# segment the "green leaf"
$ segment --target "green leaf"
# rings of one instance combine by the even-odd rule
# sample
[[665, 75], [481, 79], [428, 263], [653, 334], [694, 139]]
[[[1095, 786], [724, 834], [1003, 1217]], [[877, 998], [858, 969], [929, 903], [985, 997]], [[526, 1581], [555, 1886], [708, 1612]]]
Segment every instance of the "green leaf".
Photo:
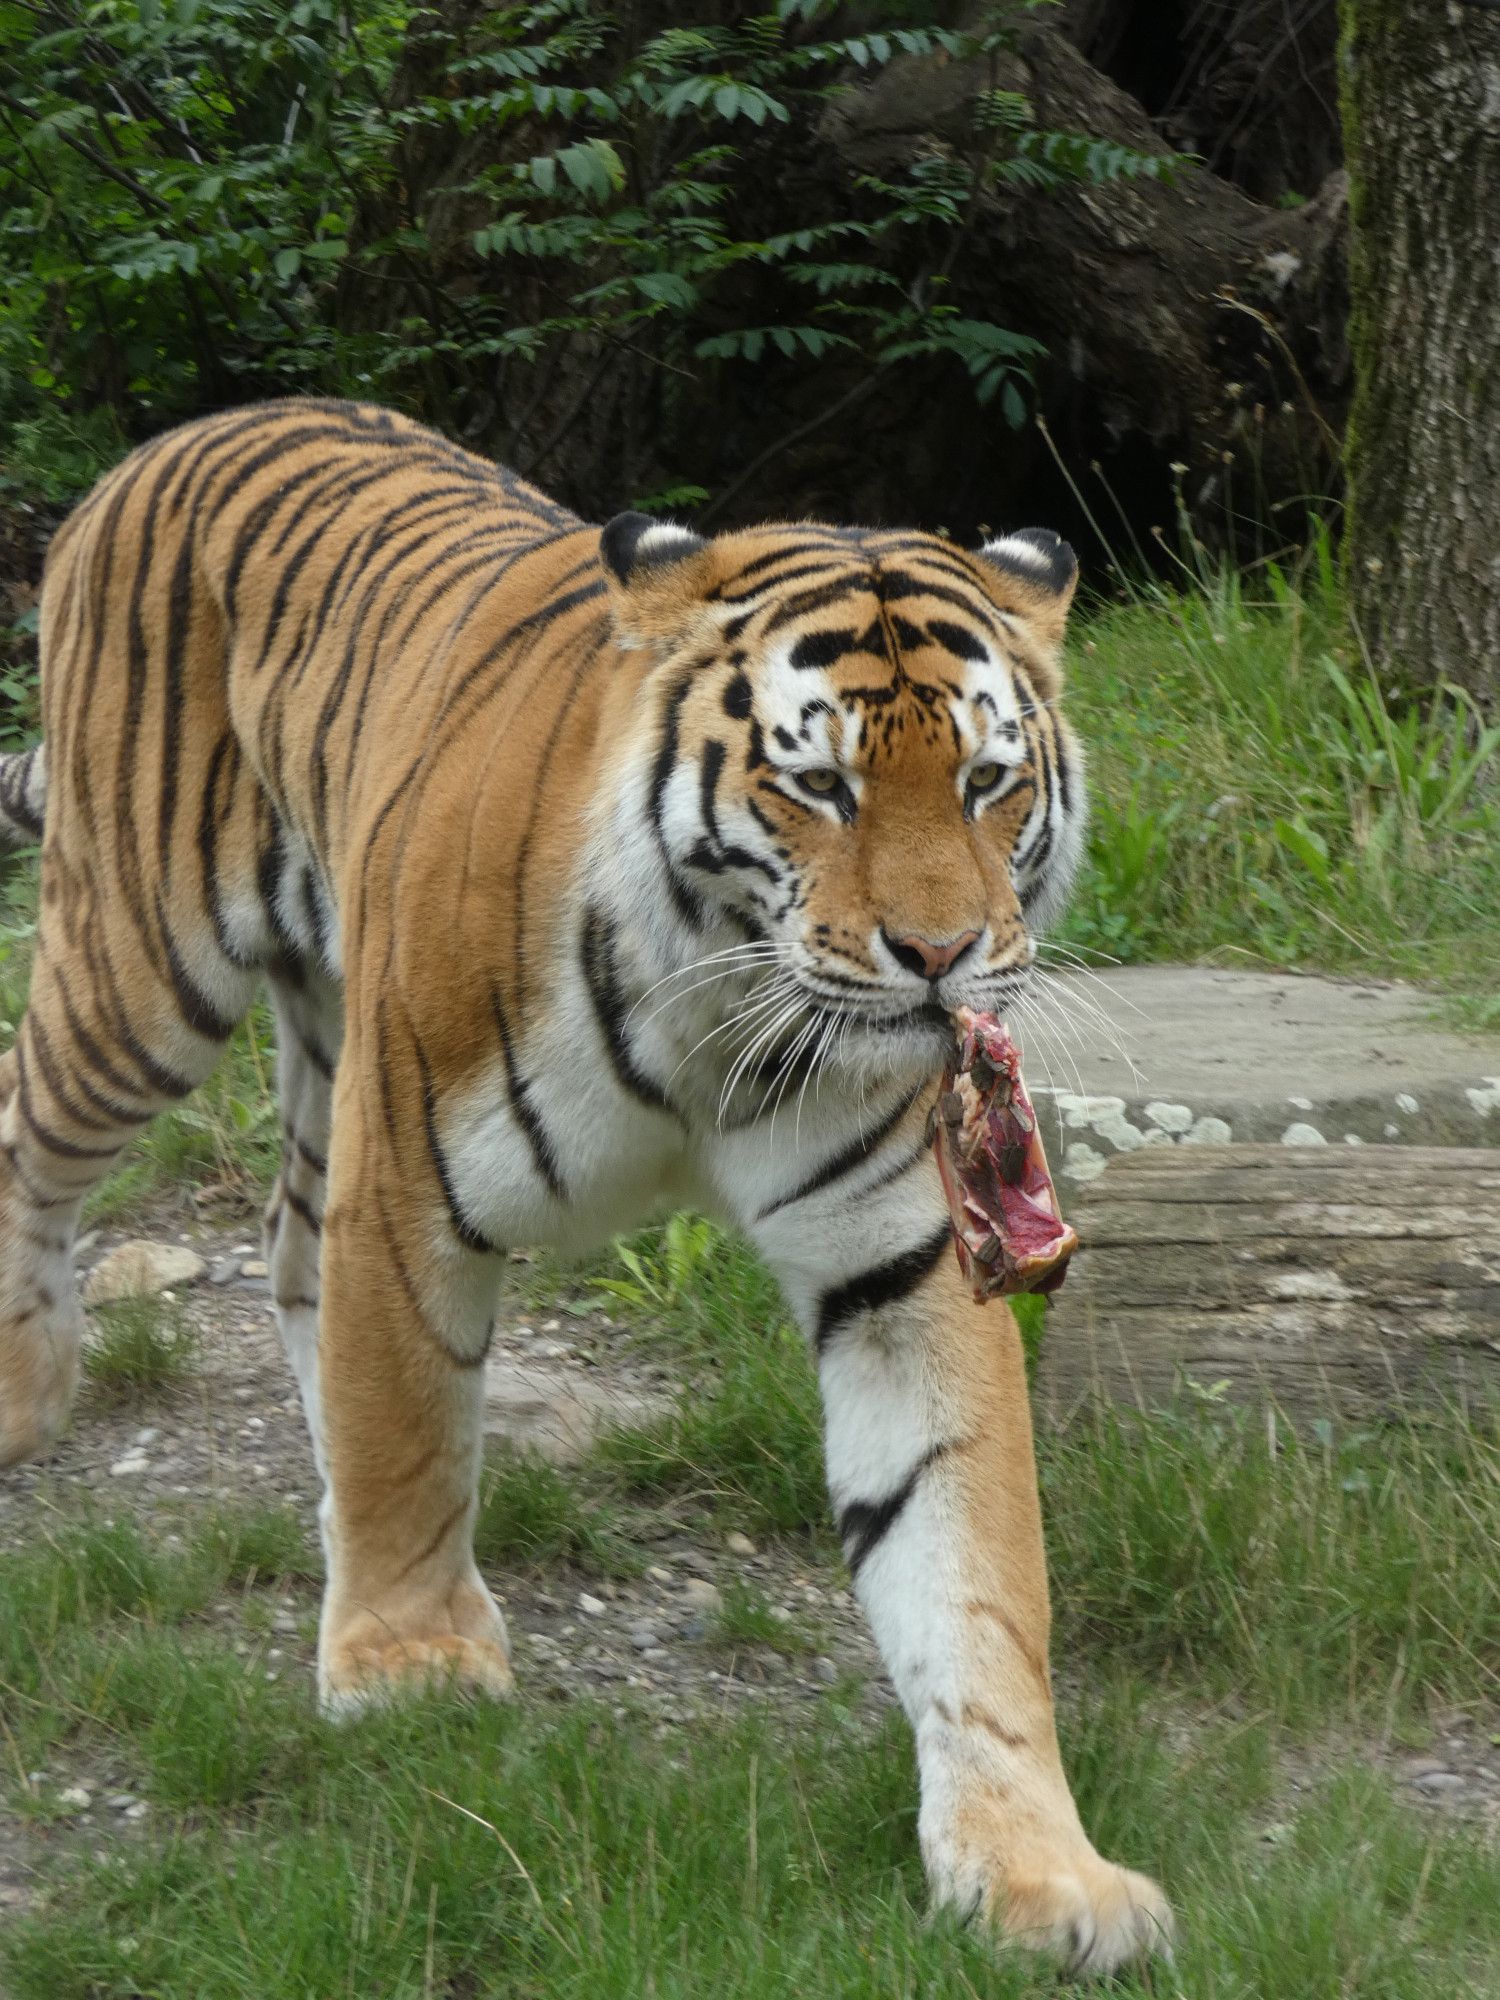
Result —
[[295, 276], [301, 268], [302, 250], [295, 246], [287, 246], [277, 251], [272, 261], [274, 270], [277, 276], [284, 279], [289, 279]]
[[678, 309], [688, 309], [697, 303], [698, 294], [695, 287], [677, 272], [662, 270], [633, 274], [631, 282], [640, 294], [655, 303]]

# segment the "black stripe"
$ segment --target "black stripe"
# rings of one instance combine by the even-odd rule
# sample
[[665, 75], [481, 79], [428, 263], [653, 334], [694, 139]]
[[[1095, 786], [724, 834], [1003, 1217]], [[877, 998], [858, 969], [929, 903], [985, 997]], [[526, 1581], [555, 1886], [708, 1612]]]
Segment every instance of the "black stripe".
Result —
[[932, 597], [963, 610], [999, 641], [999, 632], [995, 624], [993, 609], [976, 589], [973, 599], [943, 585], [926, 582], [900, 571], [880, 572], [875, 581], [875, 588], [882, 602], [887, 603], [923, 596]]
[[422, 1104], [424, 1128], [428, 1149], [441, 1189], [453, 1231], [462, 1245], [474, 1253], [497, 1255], [500, 1248], [468, 1221], [459, 1204], [436, 1126], [436, 1100], [431, 1068], [419, 1043], [413, 1038], [413, 1044], [422, 1080]]
[[[196, 1085], [159, 1062], [133, 1032], [107, 963], [97, 959], [85, 935], [84, 960], [95, 981], [95, 1001], [103, 1011], [107, 1000], [116, 1039], [140, 1071], [143, 1084], [122, 1075], [108, 1059], [79, 1016], [66, 983], [56, 968], [52, 969], [74, 1041], [104, 1078], [122, 1090], [148, 1091], [175, 1100], [188, 1096]], [[99, 988], [107, 987], [107, 995], [102, 997]]]
[[123, 1105], [97, 1090], [83, 1073], [76, 1071], [72, 1079], [84, 1097], [104, 1117], [97, 1119], [80, 1112], [72, 1102], [54, 1058], [50, 1042], [39, 1017], [28, 1017], [27, 1033], [38, 1068], [52, 1095], [75, 1122], [90, 1130], [106, 1132], [121, 1126], [130, 1126], [148, 1123], [157, 1115], [154, 1109], [143, 1110]]
[[[728, 591], [784, 561], [789, 562], [826, 551], [839, 552], [844, 544], [836, 537], [779, 545], [775, 548], [742, 564], [731, 576], [725, 578], [707, 593], [709, 601], [722, 600]], [[769, 587], [775, 580], [769, 579], [761, 587]]]
[[665, 791], [677, 762], [679, 743], [679, 716], [700, 670], [700, 663], [695, 661], [680, 672], [669, 693], [663, 718], [661, 737], [653, 764], [649, 796], [649, 813], [658, 848], [663, 860], [670, 895], [680, 917], [692, 928], [699, 928], [702, 921], [702, 910], [697, 900], [682, 882], [667, 844], [662, 817], [662, 808]]
[[791, 599], [775, 608], [761, 629], [760, 637], [763, 642], [784, 625], [799, 617], [843, 600], [856, 593], [868, 593], [872, 588], [872, 580], [867, 573], [846, 573], [831, 581], [799, 592]]
[[328, 1161], [326, 1157], [311, 1146], [292, 1127], [286, 1126], [285, 1131], [287, 1140], [308, 1166], [320, 1176], [326, 1178], [328, 1170]]
[[715, 739], [707, 739], [703, 747], [700, 777], [700, 808], [705, 829], [716, 846], [722, 846], [722, 838], [716, 815], [716, 791], [726, 758], [725, 746]]
[[962, 627], [948, 620], [934, 619], [929, 621], [928, 631], [944, 648], [962, 659], [984, 663], [990, 660], [989, 650], [979, 638]]
[[298, 1215], [314, 1234], [322, 1234], [323, 1219], [304, 1197], [295, 1192], [283, 1181], [281, 1193], [284, 1205]]
[[[790, 583], [815, 575], [824, 575], [832, 568], [844, 568], [847, 576], [848, 559], [842, 551], [831, 549], [823, 559], [799, 564], [783, 574], [758, 582], [748, 590], [736, 592], [727, 590], [722, 593], [721, 601], [727, 604], [747, 604], [753, 600], [757, 603], [770, 597]], [[847, 578], [851, 584], [859, 580], [857, 576]]]
[[46, 1151], [63, 1158], [86, 1161], [113, 1161], [125, 1143], [123, 1136], [112, 1146], [102, 1149], [81, 1146], [52, 1134], [38, 1119], [32, 1107], [29, 1077], [27, 1071], [24, 1042], [18, 1041], [15, 1047], [17, 1070], [17, 1100], [24, 1120], [33, 1136]]
[[623, 1008], [614, 961], [613, 930], [610, 921], [597, 911], [590, 911], [584, 920], [581, 953], [586, 984], [616, 1080], [624, 1090], [648, 1107], [680, 1119], [659, 1086], [641, 1071], [627, 1042], [620, 1017]]
[[788, 664], [796, 670], [819, 669], [830, 667], [847, 654], [857, 650], [883, 650], [883, 646], [867, 649], [854, 629], [845, 627], [816, 631], [802, 635], [794, 644], [788, 657]]
[[903, 1299], [930, 1274], [949, 1245], [952, 1232], [946, 1220], [924, 1243], [825, 1292], [820, 1300], [816, 1317], [816, 1345], [821, 1352], [843, 1323], [865, 1311], [874, 1311]]
[[897, 1103], [890, 1113], [870, 1132], [861, 1131], [845, 1146], [790, 1192], [778, 1198], [760, 1212], [757, 1221], [763, 1221], [779, 1211], [803, 1200], [836, 1182], [869, 1158], [884, 1142], [902, 1121], [927, 1086], [925, 1081]]
[[42, 746], [35, 745], [22, 754], [0, 758], [0, 806], [17, 827], [36, 838], [43, 835], [43, 817], [32, 810], [27, 798], [33, 764]]
[[490, 991], [491, 1011], [500, 1041], [512, 1107], [528, 1143], [536, 1167], [553, 1197], [561, 1201], [568, 1198], [560, 1176], [555, 1152], [530, 1095], [528, 1084], [520, 1074], [515, 1060], [511, 1035], [498, 990], [492, 985]]
[[157, 895], [157, 916], [166, 957], [169, 980], [180, 1011], [188, 1026], [208, 1038], [222, 1042], [228, 1039], [237, 1024], [238, 1017], [223, 1015], [197, 984], [187, 969], [167, 921], [165, 910], [159, 889]]
[[877, 1502], [853, 1501], [840, 1509], [837, 1524], [851, 1576], [857, 1578], [865, 1562], [899, 1518], [910, 1500], [923, 1473], [950, 1448], [946, 1443], [938, 1443], [931, 1447], [913, 1467], [901, 1484], [883, 1499]]

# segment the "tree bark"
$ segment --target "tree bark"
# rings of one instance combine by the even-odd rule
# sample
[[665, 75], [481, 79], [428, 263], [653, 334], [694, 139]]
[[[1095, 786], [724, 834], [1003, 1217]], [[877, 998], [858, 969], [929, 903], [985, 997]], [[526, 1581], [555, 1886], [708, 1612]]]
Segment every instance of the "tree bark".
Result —
[[1500, 704], [1500, 14], [1489, 0], [1409, 6], [1402, 0], [1344, 0], [1343, 105], [1351, 191], [1351, 344], [1356, 383], [1346, 448], [1351, 504], [1347, 543], [1354, 608], [1376, 659], [1392, 677], [1426, 689], [1456, 683], [1492, 707]]

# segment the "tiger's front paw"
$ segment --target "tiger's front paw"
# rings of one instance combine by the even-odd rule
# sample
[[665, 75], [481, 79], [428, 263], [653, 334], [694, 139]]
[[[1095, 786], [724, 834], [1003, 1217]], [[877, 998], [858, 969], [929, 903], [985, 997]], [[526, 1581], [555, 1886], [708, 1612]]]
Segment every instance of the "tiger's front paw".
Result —
[[326, 1614], [319, 1652], [319, 1696], [325, 1714], [342, 1719], [435, 1689], [464, 1695], [504, 1700], [513, 1693], [514, 1683], [503, 1621], [488, 1592], [481, 1586], [450, 1593], [439, 1607], [394, 1607], [385, 1614], [367, 1607], [338, 1618]]
[[1161, 1889], [1148, 1877], [1104, 1861], [1079, 1833], [1050, 1838], [1031, 1829], [1008, 1832], [997, 1809], [991, 1808], [939, 1833], [923, 1833], [923, 1850], [936, 1907], [955, 1907], [966, 1916], [993, 1926], [1008, 1943], [1051, 1955], [1072, 1975], [1107, 1975], [1130, 1963], [1154, 1955], [1170, 1958], [1175, 1919]]

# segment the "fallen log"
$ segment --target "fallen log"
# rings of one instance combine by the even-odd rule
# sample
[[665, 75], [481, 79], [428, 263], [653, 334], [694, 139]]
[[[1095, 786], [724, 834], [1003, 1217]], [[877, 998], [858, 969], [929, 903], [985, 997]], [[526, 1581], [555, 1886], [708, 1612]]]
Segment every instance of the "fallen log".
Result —
[[1372, 1416], [1418, 1400], [1500, 1401], [1500, 1151], [1462, 1148], [1225, 1146], [1148, 1148], [1118, 1157], [1070, 1203], [1069, 1218], [1082, 1241], [1065, 1286], [1050, 1304], [1035, 1389], [1038, 1412], [1062, 1422], [1093, 1397], [1160, 1408], [1188, 1381], [1221, 1390], [1235, 1401], [1276, 1404], [1295, 1416]]

